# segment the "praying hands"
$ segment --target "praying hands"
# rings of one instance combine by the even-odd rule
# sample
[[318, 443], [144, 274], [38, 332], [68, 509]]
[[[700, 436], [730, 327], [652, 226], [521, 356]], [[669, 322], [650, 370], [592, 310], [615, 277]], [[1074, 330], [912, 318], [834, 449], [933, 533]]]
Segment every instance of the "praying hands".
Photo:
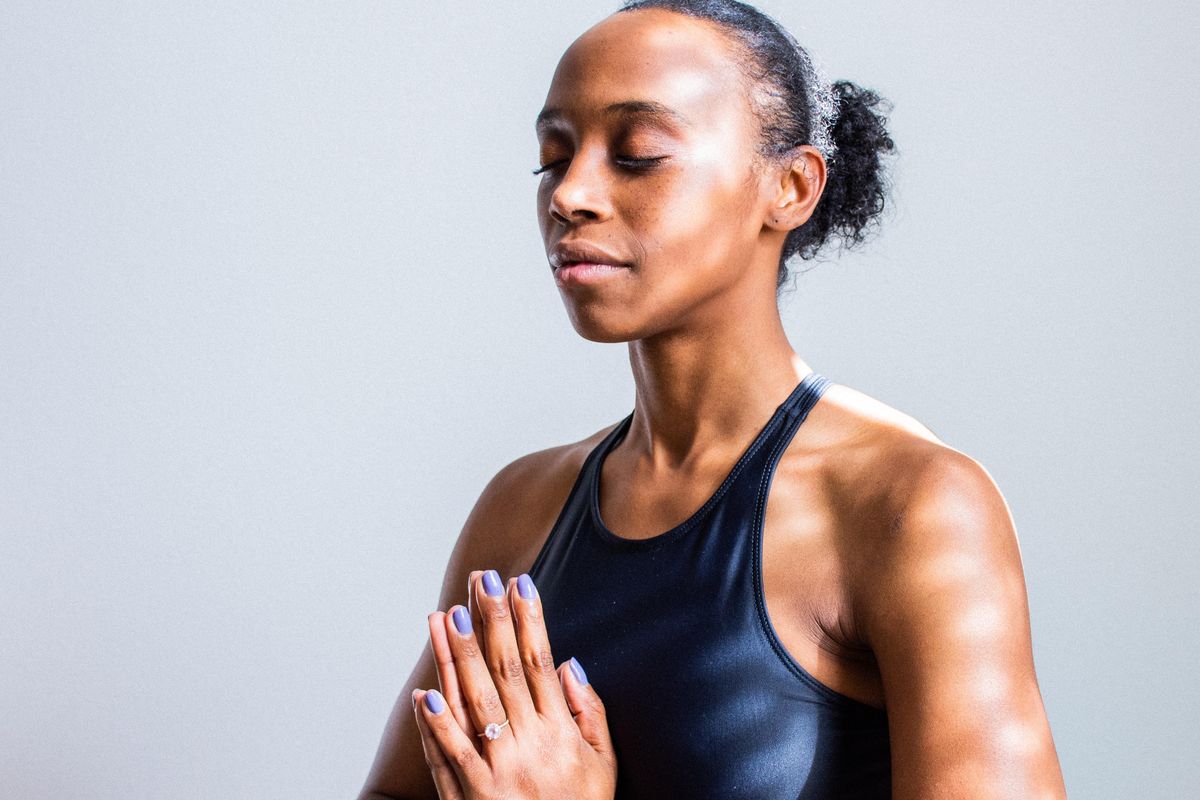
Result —
[[495, 570], [475, 571], [468, 578], [468, 607], [457, 605], [428, 615], [430, 638], [441, 690], [414, 690], [412, 699], [425, 757], [441, 800], [469, 800], [497, 798], [577, 798], [581, 800], [613, 800], [618, 770], [603, 704], [574, 657], [555, 668], [538, 593], [528, 575], [508, 579], [507, 590]]

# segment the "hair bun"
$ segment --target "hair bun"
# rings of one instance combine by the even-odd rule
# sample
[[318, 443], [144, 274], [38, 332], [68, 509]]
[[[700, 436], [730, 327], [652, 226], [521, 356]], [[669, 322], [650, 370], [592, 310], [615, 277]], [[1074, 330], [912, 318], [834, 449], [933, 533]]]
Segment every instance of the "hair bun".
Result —
[[842, 250], [862, 243], [877, 226], [889, 189], [887, 178], [882, 165], [882, 157], [896, 148], [886, 126], [886, 114], [892, 110], [891, 104], [875, 92], [842, 79], [829, 85], [837, 100], [830, 131], [836, 155], [829, 159], [825, 189], [811, 217], [804, 225], [790, 232], [783, 251], [783, 260], [797, 254], [801, 259], [812, 259], [828, 240], [838, 239]]

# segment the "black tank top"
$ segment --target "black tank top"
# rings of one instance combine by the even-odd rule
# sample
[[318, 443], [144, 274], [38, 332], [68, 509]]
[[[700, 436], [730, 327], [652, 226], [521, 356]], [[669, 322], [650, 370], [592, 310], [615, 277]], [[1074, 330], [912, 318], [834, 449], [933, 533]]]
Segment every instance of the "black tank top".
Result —
[[806, 798], [890, 798], [890, 755], [886, 713], [836, 692], [818, 681], [786, 652], [767, 615], [762, 586], [761, 550], [763, 515], [774, 468], [787, 444], [831, 381], [811, 371], [792, 391], [745, 450], [714, 494], [689, 518], [662, 534], [639, 540], [621, 538], [605, 527], [599, 509], [600, 464], [629, 430], [632, 411], [587, 456], [563, 508], [529, 572], [542, 598], [550, 643], [558, 663], [575, 655], [604, 704], [619, 764], [616, 799], [705, 798], [775, 800]]

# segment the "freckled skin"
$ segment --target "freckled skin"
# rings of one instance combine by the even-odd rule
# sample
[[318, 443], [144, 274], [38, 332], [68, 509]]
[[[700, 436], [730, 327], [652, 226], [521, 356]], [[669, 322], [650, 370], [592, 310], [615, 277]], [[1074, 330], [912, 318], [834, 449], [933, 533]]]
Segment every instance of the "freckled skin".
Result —
[[[548, 252], [560, 241], [589, 241], [633, 266], [600, 284], [558, 288], [577, 334], [595, 342], [627, 342], [636, 391], [632, 429], [603, 463], [601, 513], [611, 530], [630, 539], [654, 536], [686, 519], [712, 494], [742, 450], [809, 368], [791, 347], [779, 318], [774, 283], [784, 236], [809, 218], [826, 183], [825, 161], [812, 147], [797, 148], [789, 161], [765, 164], [752, 153], [759, 128], [728, 42], [713, 24], [658, 9], [611, 15], [578, 38], [562, 56], [543, 105], [562, 115], [536, 133], [541, 165], [558, 165], [542, 173], [536, 196], [537, 220]], [[1024, 580], [1015, 529], [1001, 493], [980, 463], [947, 445], [916, 419], [836, 382], [825, 393], [780, 459], [769, 496], [764, 529], [763, 578], [769, 616], [787, 650], [819, 680], [845, 695], [888, 710], [893, 766], [893, 798], [1065, 798], [1062, 777], [1034, 671]], [[466, 602], [470, 570], [495, 568], [505, 577], [528, 571], [567, 497], [584, 458], [613, 427], [609, 426], [580, 441], [527, 454], [497, 471], [471, 510], [447, 566], [438, 609]], [[400, 693], [360, 799], [436, 797], [409, 702], [412, 689], [437, 687], [437, 674], [428, 645]], [[687, 125], [602, 109], [627, 99], [660, 102], [686, 117]], [[633, 171], [623, 159], [661, 157], [652, 168]]]

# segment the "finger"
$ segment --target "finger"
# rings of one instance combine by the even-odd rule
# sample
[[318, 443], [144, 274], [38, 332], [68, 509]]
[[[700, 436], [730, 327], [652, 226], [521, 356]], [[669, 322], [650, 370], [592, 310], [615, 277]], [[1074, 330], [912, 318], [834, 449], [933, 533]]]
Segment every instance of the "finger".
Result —
[[510, 750], [514, 741], [516, 720], [510, 718], [479, 647], [479, 640], [471, 624], [470, 616], [464, 606], [456, 605], [451, 607], [446, 619], [448, 641], [454, 658], [456, 671], [469, 714], [476, 732], [486, 733], [489, 722], [501, 725], [507, 720], [509, 724], [500, 729], [500, 734], [495, 740], [479, 735], [484, 755], [492, 751], [498, 754]]
[[611, 763], [615, 763], [615, 755], [607, 720], [606, 710], [600, 698], [588, 681], [585, 671], [576, 659], [573, 657], [561, 665], [558, 672], [561, 678], [562, 689], [583, 738], [591, 745], [593, 749]]
[[465, 797], [455, 768], [442, 749], [421, 707], [426, 705], [424, 698], [427, 693], [420, 689], [415, 689], [412, 694], [413, 708], [420, 734], [426, 762], [430, 770], [440, 800], [464, 800]]
[[482, 619], [483, 657], [518, 736], [525, 723], [535, 721], [536, 712], [526, 678], [524, 661], [517, 641], [510, 599], [496, 570], [487, 570], [479, 578], [476, 593]]
[[442, 694], [452, 714], [464, 731], [473, 737], [475, 731], [467, 709], [455, 666], [453, 655], [447, 640], [444, 612], [437, 611], [428, 615], [427, 620], [429, 627], [431, 647], [433, 652]]
[[[479, 602], [476, 596], [476, 587], [478, 583], [479, 576], [483, 575], [483, 570], [474, 570], [470, 572], [468, 579], [468, 601], [467, 606], [471, 617], [472, 625], [475, 630], [481, 630], [483, 626], [482, 616], [479, 609]], [[486, 647], [485, 643], [481, 642], [481, 647]]]
[[516, 627], [517, 642], [523, 663], [530, 694], [537, 712], [562, 724], [571, 716], [554, 662], [547, 631], [544, 623], [543, 608], [532, 579], [527, 574], [523, 574], [510, 580], [508, 594]]

